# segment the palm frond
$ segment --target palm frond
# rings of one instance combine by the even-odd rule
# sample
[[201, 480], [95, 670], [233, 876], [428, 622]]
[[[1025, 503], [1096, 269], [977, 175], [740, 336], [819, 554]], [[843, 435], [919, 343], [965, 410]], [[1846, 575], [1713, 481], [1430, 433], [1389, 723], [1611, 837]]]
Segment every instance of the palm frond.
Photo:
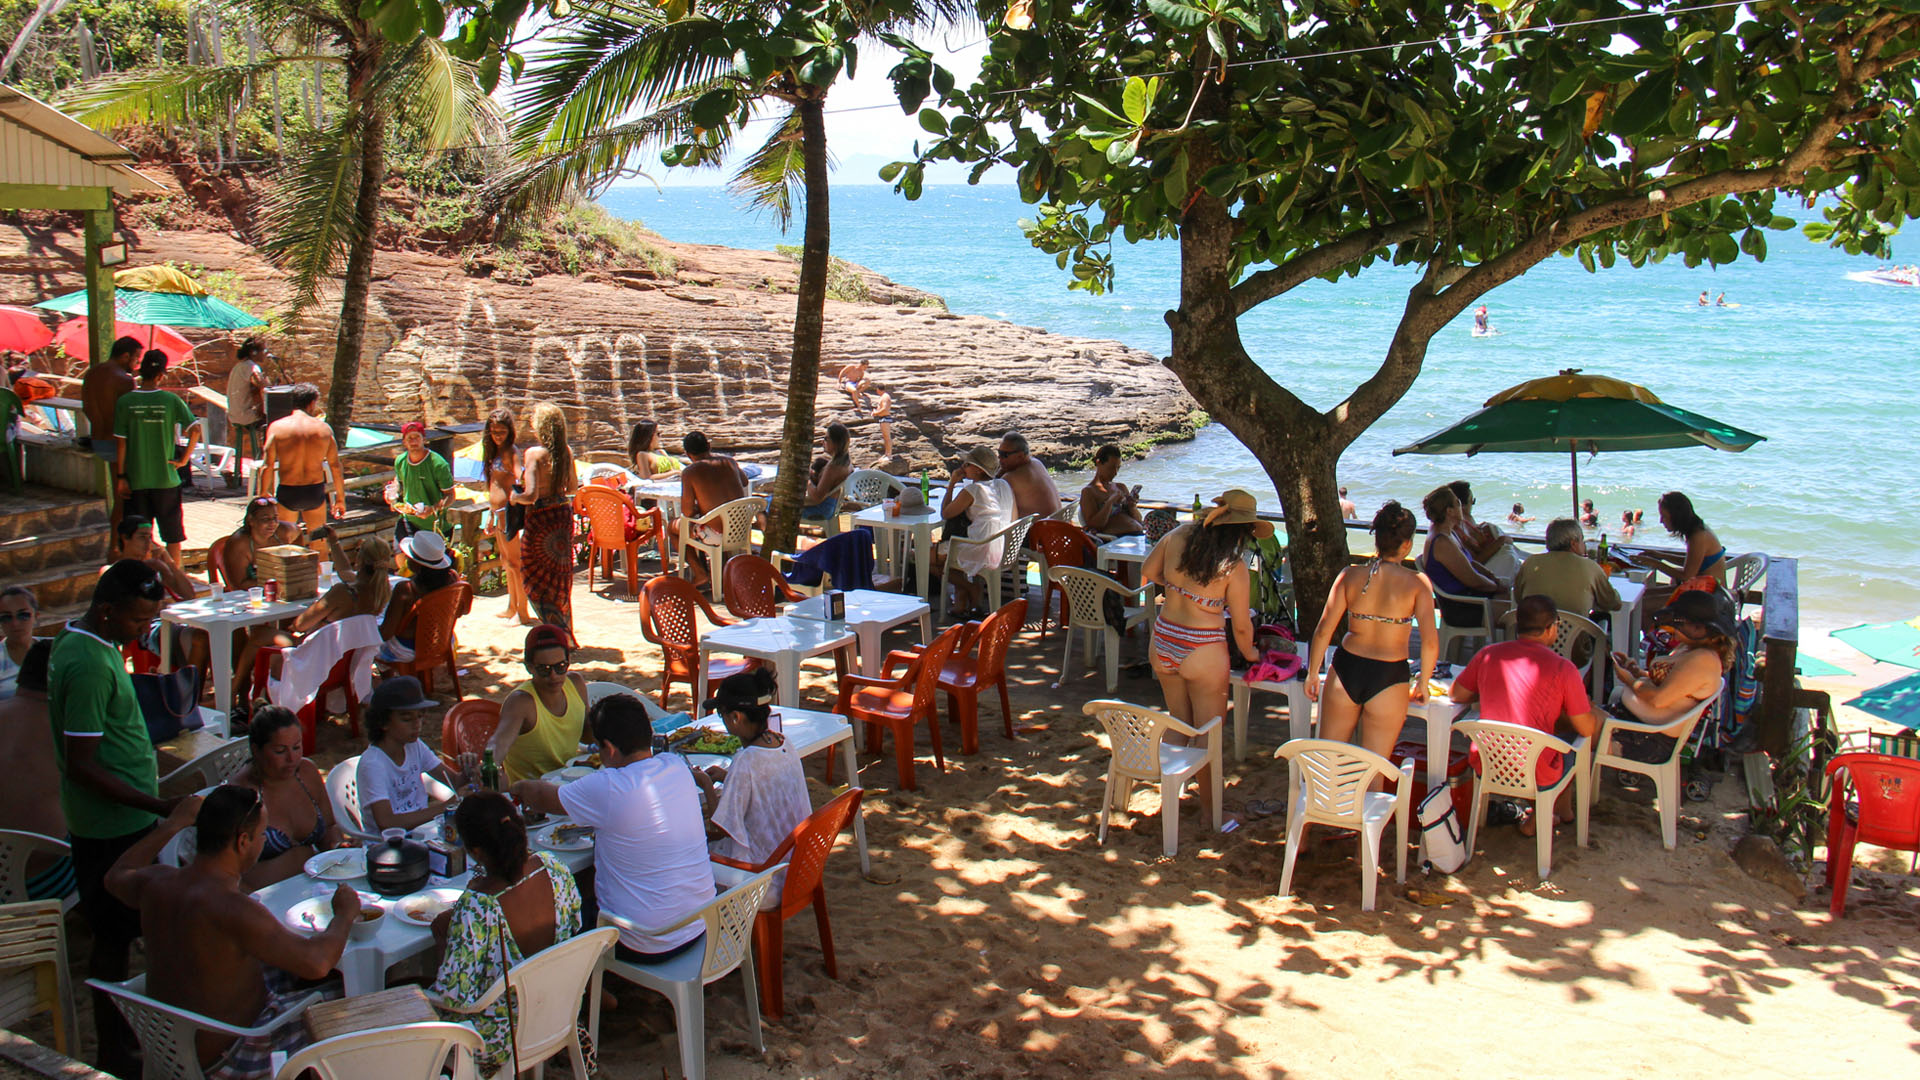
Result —
[[361, 230], [356, 212], [361, 160], [361, 123], [358, 111], [346, 108], [327, 132], [317, 133], [297, 158], [289, 158], [284, 176], [263, 209], [264, 251], [289, 272], [293, 295], [290, 305], [292, 318], [317, 300], [323, 281], [332, 276]]
[[[627, 163], [647, 149], [691, 138], [695, 128], [687, 114], [691, 106], [712, 84], [695, 84], [662, 108], [617, 125], [578, 137], [563, 145], [544, 148], [537, 142], [520, 145], [517, 161], [487, 187], [483, 203], [501, 214], [516, 215], [542, 211], [583, 192], [591, 192], [620, 177], [639, 173]], [[715, 155], [716, 161], [732, 134], [728, 131]]]
[[389, 117], [416, 133], [424, 149], [437, 150], [498, 140], [504, 133], [504, 123], [496, 103], [479, 87], [475, 66], [452, 55], [441, 41], [421, 34], [403, 48], [390, 49], [369, 87], [368, 101], [385, 103]]
[[795, 199], [804, 189], [804, 161], [801, 118], [797, 109], [790, 109], [763, 144], [742, 162], [728, 183], [729, 190], [738, 196], [745, 197], [752, 208], [769, 211], [782, 231], [786, 231], [791, 224]]
[[710, 37], [712, 21], [701, 15], [670, 22], [659, 11], [619, 8], [588, 13], [551, 40], [551, 45], [523, 76], [513, 104], [515, 140], [524, 144], [538, 142], [536, 150], [567, 146], [592, 133], [610, 129], [635, 112], [659, 112], [689, 85], [711, 83], [733, 71], [732, 58], [711, 56], [696, 46]]
[[60, 97], [59, 107], [84, 123], [107, 130], [133, 124], [185, 122], [192, 120], [224, 122], [232, 108], [237, 107], [248, 87], [277, 68], [299, 65], [303, 68], [316, 62], [339, 64], [339, 57], [317, 54], [304, 54], [267, 57], [251, 63], [241, 63], [212, 67], [175, 67], [151, 68], [91, 81]]

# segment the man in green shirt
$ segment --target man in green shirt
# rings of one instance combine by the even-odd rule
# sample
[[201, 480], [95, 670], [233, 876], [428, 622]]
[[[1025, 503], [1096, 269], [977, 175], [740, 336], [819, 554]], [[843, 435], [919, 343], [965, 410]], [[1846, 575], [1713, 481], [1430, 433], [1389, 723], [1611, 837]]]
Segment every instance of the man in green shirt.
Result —
[[[130, 945], [141, 933], [139, 915], [108, 893], [103, 882], [113, 863], [179, 801], [158, 797], [156, 756], [119, 648], [140, 637], [158, 615], [165, 593], [156, 571], [140, 561], [122, 560], [109, 567], [99, 579], [88, 611], [55, 640], [50, 659], [49, 712], [80, 905], [93, 933], [89, 976], [115, 982], [127, 978]], [[136, 1076], [132, 1054], [136, 1041], [110, 998], [95, 992], [94, 1015], [102, 1069], [117, 1076]]]
[[[124, 504], [123, 513], [151, 518], [175, 563], [179, 564], [185, 533], [181, 495], [181, 468], [187, 465], [199, 433], [199, 421], [180, 397], [157, 386], [167, 367], [167, 356], [158, 349], [147, 351], [140, 362], [138, 386], [116, 401], [114, 431], [117, 441], [116, 490]], [[185, 451], [178, 450], [178, 440], [185, 433]]]
[[396, 541], [421, 531], [436, 531], [444, 533], [444, 511], [453, 499], [455, 491], [449, 462], [427, 448], [424, 439], [425, 424], [412, 420], [402, 426], [403, 454], [395, 460], [397, 495], [392, 504], [401, 514], [401, 521], [396, 527]]

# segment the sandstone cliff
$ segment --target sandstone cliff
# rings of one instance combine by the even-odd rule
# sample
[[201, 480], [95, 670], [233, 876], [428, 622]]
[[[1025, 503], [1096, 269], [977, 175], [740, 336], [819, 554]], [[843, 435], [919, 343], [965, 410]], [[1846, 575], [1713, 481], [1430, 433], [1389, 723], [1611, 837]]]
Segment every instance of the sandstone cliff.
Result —
[[[676, 268], [666, 276], [644, 269], [537, 276], [519, 285], [478, 275], [455, 259], [405, 251], [382, 253], [377, 263], [365, 352], [355, 390], [355, 417], [367, 421], [469, 422], [502, 405], [523, 416], [540, 400], [553, 400], [567, 411], [578, 447], [606, 450], [622, 447], [633, 422], [656, 419], [669, 446], [686, 430], [702, 429], [725, 451], [766, 456], [776, 450], [784, 407], [796, 264], [782, 255], [659, 241]], [[1097, 444], [1185, 434], [1195, 405], [1155, 357], [1113, 342], [1073, 338], [982, 317], [950, 314], [928, 295], [857, 268], [874, 303], [828, 303], [818, 417], [853, 427], [857, 460], [877, 463], [881, 439], [876, 421], [857, 416], [831, 376], [856, 357], [871, 363], [871, 378], [894, 392], [896, 468], [920, 468], [1016, 429], [1026, 432], [1038, 453], [1056, 463], [1086, 455]], [[235, 275], [257, 314], [277, 311], [285, 296], [282, 280], [251, 247], [228, 233], [146, 229], [137, 234], [132, 263], [172, 262]], [[79, 286], [77, 237], [7, 228], [0, 233], [0, 301], [26, 304]], [[288, 377], [325, 383], [332, 356], [332, 324], [322, 311], [273, 344]], [[216, 385], [230, 362], [218, 348], [202, 350], [201, 376]], [[215, 332], [187, 331], [196, 341]]]

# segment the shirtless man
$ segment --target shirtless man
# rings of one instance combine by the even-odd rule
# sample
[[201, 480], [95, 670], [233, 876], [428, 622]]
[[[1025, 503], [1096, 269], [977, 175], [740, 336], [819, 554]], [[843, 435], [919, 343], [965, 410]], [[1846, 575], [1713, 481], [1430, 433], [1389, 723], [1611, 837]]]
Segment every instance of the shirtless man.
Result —
[[326, 522], [326, 479], [331, 475], [334, 517], [344, 517], [344, 485], [336, 441], [330, 427], [318, 418], [320, 391], [312, 383], [297, 384], [289, 395], [294, 411], [269, 426], [255, 494], [273, 494], [278, 502], [281, 521], [299, 521], [311, 533]]
[[[683, 437], [683, 449], [689, 460], [681, 473], [681, 514], [689, 520], [705, 514], [727, 503], [747, 496], [745, 477], [738, 464], [731, 457], [713, 454], [708, 439], [702, 432], [694, 431]], [[704, 539], [716, 536], [718, 531], [703, 525], [702, 532]], [[704, 583], [705, 578], [696, 562], [697, 583]]]
[[1001, 467], [1000, 477], [1008, 481], [1014, 493], [1016, 518], [1031, 515], [1049, 517], [1060, 509], [1061, 501], [1057, 488], [1043, 464], [1029, 453], [1027, 439], [1017, 432], [1007, 432], [1001, 439], [998, 449], [998, 456]]
[[[139, 911], [147, 950], [147, 996], [235, 1026], [250, 1027], [272, 1018], [296, 996], [283, 978], [322, 979], [337, 966], [362, 905], [351, 884], [337, 885], [331, 897], [332, 918], [326, 930], [311, 937], [291, 930], [240, 885], [241, 876], [255, 865], [264, 846], [265, 816], [258, 789], [225, 784], [206, 796], [185, 799], [160, 825], [121, 856], [107, 875], [107, 888], [118, 900]], [[296, 1048], [304, 1039], [303, 1025], [293, 1021], [266, 1037], [239, 1039], [203, 1030], [196, 1035], [199, 1060], [209, 1075], [244, 1078], [269, 1076], [271, 1052]], [[154, 864], [163, 846], [190, 824], [197, 829], [197, 854], [183, 868]]]
[[[81, 395], [90, 430], [90, 448], [95, 456], [107, 462], [110, 469], [118, 462], [119, 448], [114, 432], [116, 407], [121, 396], [135, 389], [133, 368], [143, 350], [139, 339], [129, 336], [115, 340], [107, 363], [90, 363], [82, 379]], [[119, 517], [121, 499], [110, 493], [114, 521]]]
[[1118, 445], [1108, 444], [1100, 447], [1094, 455], [1094, 474], [1081, 493], [1081, 512], [1083, 527], [1089, 532], [1112, 536], [1141, 535], [1145, 530], [1137, 512], [1139, 488], [1115, 483], [1122, 456]]
[[1351, 520], [1359, 518], [1356, 505], [1349, 497], [1348, 489], [1342, 485], [1338, 490], [1340, 511], [1344, 519]]
[[890, 391], [884, 387], [875, 387], [872, 398], [873, 404], [871, 416], [878, 421], [883, 445], [883, 459], [891, 459], [894, 455], [893, 437], [891, 421], [893, 399]]
[[866, 360], [862, 359], [853, 362], [842, 368], [838, 376], [838, 384], [848, 395], [857, 414], [865, 411], [863, 394], [868, 378], [868, 366]]

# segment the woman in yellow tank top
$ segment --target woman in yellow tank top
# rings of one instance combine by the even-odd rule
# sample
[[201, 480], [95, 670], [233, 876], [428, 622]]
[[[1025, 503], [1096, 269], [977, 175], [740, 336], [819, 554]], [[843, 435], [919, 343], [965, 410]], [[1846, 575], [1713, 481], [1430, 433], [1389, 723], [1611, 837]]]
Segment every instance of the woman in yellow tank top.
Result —
[[490, 745], [509, 782], [538, 778], [567, 764], [576, 755], [585, 730], [587, 708], [585, 679], [569, 671], [570, 655], [564, 630], [544, 624], [529, 630], [523, 655], [530, 679], [508, 695], [502, 705], [501, 719]]

